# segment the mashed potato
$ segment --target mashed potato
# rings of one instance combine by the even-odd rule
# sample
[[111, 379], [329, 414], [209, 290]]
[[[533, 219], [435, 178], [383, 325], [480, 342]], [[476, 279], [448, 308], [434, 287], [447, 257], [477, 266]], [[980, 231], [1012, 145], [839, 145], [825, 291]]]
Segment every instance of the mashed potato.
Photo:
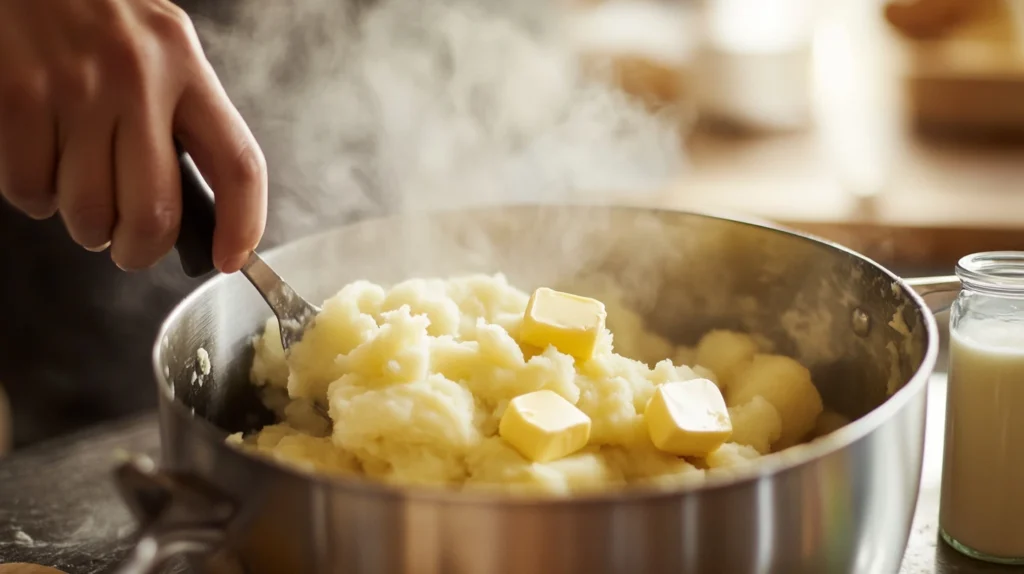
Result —
[[[703, 479], [708, 472], [725, 471], [810, 436], [822, 411], [821, 399], [806, 369], [787, 357], [763, 354], [748, 335], [724, 331], [709, 332], [695, 349], [676, 347], [657, 335], [643, 332], [639, 317], [610, 317], [619, 328], [618, 337], [633, 342], [643, 339], [645, 349], [657, 348], [661, 357], [695, 358], [707, 364], [687, 366], [666, 359], [651, 365], [614, 353], [612, 332], [602, 331], [593, 357], [582, 362], [551, 347], [539, 349], [520, 344], [518, 334], [529, 295], [509, 285], [503, 275], [479, 275], [450, 279], [413, 279], [388, 288], [364, 281], [351, 283], [326, 302], [314, 326], [286, 357], [281, 346], [276, 318], [268, 321], [264, 333], [256, 339], [252, 380], [263, 389], [281, 421], [247, 437], [235, 435], [228, 440], [240, 447], [313, 472], [365, 476], [392, 483], [568, 494], [640, 484], [670, 486]], [[723, 388], [733, 425], [732, 439], [705, 458], [681, 458], [656, 450], [647, 433], [643, 412], [657, 385], [706, 377]], [[498, 435], [498, 423], [511, 398], [543, 388], [555, 392], [588, 415], [593, 426], [585, 449], [550, 463], [532, 463]], [[330, 415], [329, 423], [317, 414], [316, 405]]]

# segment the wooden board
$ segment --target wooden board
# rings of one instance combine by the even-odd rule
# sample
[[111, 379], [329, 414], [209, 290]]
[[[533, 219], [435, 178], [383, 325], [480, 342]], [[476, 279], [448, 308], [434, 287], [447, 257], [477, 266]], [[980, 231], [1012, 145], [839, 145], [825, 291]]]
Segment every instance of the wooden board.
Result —
[[855, 250], [890, 268], [917, 268], [948, 269], [950, 274], [961, 257], [976, 252], [1009, 250], [1014, 251], [1024, 250], [1024, 234], [1015, 229], [981, 229], [973, 228], [888, 226], [865, 224], [822, 224], [782, 221], [783, 225], [833, 241]]
[[[957, 22], [930, 38], [907, 38], [903, 45], [907, 55], [905, 86], [910, 116], [920, 129], [930, 132], [1007, 137], [1024, 136], [1024, 39], [1015, 20], [1020, 14], [1015, 15], [1009, 4], [1020, 0], [960, 0], [955, 3], [969, 9]], [[953, 0], [917, 0], [923, 11], [930, 4], [941, 6]]]
[[49, 567], [36, 564], [20, 563], [15, 563], [11, 564], [0, 564], [0, 574], [66, 574], [64, 571]]

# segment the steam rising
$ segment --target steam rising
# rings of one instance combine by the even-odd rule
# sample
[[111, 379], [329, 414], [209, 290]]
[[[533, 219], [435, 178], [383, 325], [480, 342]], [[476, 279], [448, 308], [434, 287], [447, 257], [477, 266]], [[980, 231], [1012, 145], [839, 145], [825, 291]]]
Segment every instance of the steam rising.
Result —
[[601, 201], [609, 192], [626, 193], [628, 201], [655, 190], [683, 167], [676, 126], [655, 116], [606, 83], [583, 77], [560, 33], [563, 17], [549, 0], [387, 0], [368, 6], [355, 6], [351, 0], [245, 0], [229, 25], [197, 21], [206, 49], [227, 88], [265, 148], [271, 173], [271, 202], [266, 243], [274, 244], [367, 215], [495, 203]]

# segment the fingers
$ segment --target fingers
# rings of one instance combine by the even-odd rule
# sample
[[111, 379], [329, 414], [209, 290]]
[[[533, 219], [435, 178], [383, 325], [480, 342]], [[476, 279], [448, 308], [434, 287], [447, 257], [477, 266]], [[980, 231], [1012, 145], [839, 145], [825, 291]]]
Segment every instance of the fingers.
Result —
[[71, 132], [63, 147], [57, 175], [57, 187], [58, 209], [72, 238], [81, 246], [92, 251], [102, 250], [108, 245], [112, 238], [116, 215], [113, 164], [115, 126], [113, 118], [94, 117], [83, 118], [77, 128]]
[[120, 268], [127, 270], [141, 269], [151, 266], [173, 247], [179, 229], [181, 208], [180, 179], [171, 133], [170, 119], [161, 117], [159, 106], [140, 105], [119, 118], [114, 139], [114, 193], [117, 216], [112, 235], [111, 257]]
[[180, 183], [173, 136], [177, 135], [217, 195], [217, 221], [213, 258], [223, 272], [237, 271], [261, 238], [266, 218], [266, 168], [263, 154], [207, 62], [188, 16], [167, 0], [101, 0], [84, 4], [70, 0], [53, 0], [62, 7], [48, 12], [35, 3], [0, 2], [0, 192], [14, 205], [34, 217], [46, 218], [59, 209], [73, 240], [92, 250], [110, 243], [112, 259], [125, 270], [150, 266], [173, 247], [181, 221]]
[[51, 216], [57, 208], [54, 185], [57, 139], [55, 118], [49, 108], [48, 88], [44, 75], [23, 72], [11, 74], [6, 84], [0, 73], [0, 192], [13, 205], [33, 218], [44, 219]]
[[260, 242], [266, 222], [267, 178], [265, 158], [254, 137], [229, 99], [209, 66], [205, 65], [202, 75], [186, 87], [175, 112], [174, 131], [214, 192], [216, 201], [216, 222], [213, 259], [218, 268], [226, 274], [240, 270], [250, 251]]

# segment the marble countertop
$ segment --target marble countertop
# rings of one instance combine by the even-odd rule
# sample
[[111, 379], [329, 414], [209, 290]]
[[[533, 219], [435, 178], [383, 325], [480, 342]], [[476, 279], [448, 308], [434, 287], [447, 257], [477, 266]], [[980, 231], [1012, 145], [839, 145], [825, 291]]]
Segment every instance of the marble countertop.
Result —
[[[156, 415], [147, 415], [106, 425], [22, 451], [0, 461], [0, 562], [28, 562], [57, 567], [71, 574], [106, 573], [129, 549], [133, 526], [131, 518], [119, 501], [109, 478], [119, 450], [155, 455], [159, 451]], [[1014, 568], [981, 563], [960, 555], [939, 540], [937, 530], [946, 383], [945, 374], [936, 374], [930, 382], [926, 444], [920, 496], [904, 562], [899, 574], [976, 574], [1024, 572], [1024, 568]], [[182, 565], [174, 565], [170, 570], [176, 572], [186, 571]]]

